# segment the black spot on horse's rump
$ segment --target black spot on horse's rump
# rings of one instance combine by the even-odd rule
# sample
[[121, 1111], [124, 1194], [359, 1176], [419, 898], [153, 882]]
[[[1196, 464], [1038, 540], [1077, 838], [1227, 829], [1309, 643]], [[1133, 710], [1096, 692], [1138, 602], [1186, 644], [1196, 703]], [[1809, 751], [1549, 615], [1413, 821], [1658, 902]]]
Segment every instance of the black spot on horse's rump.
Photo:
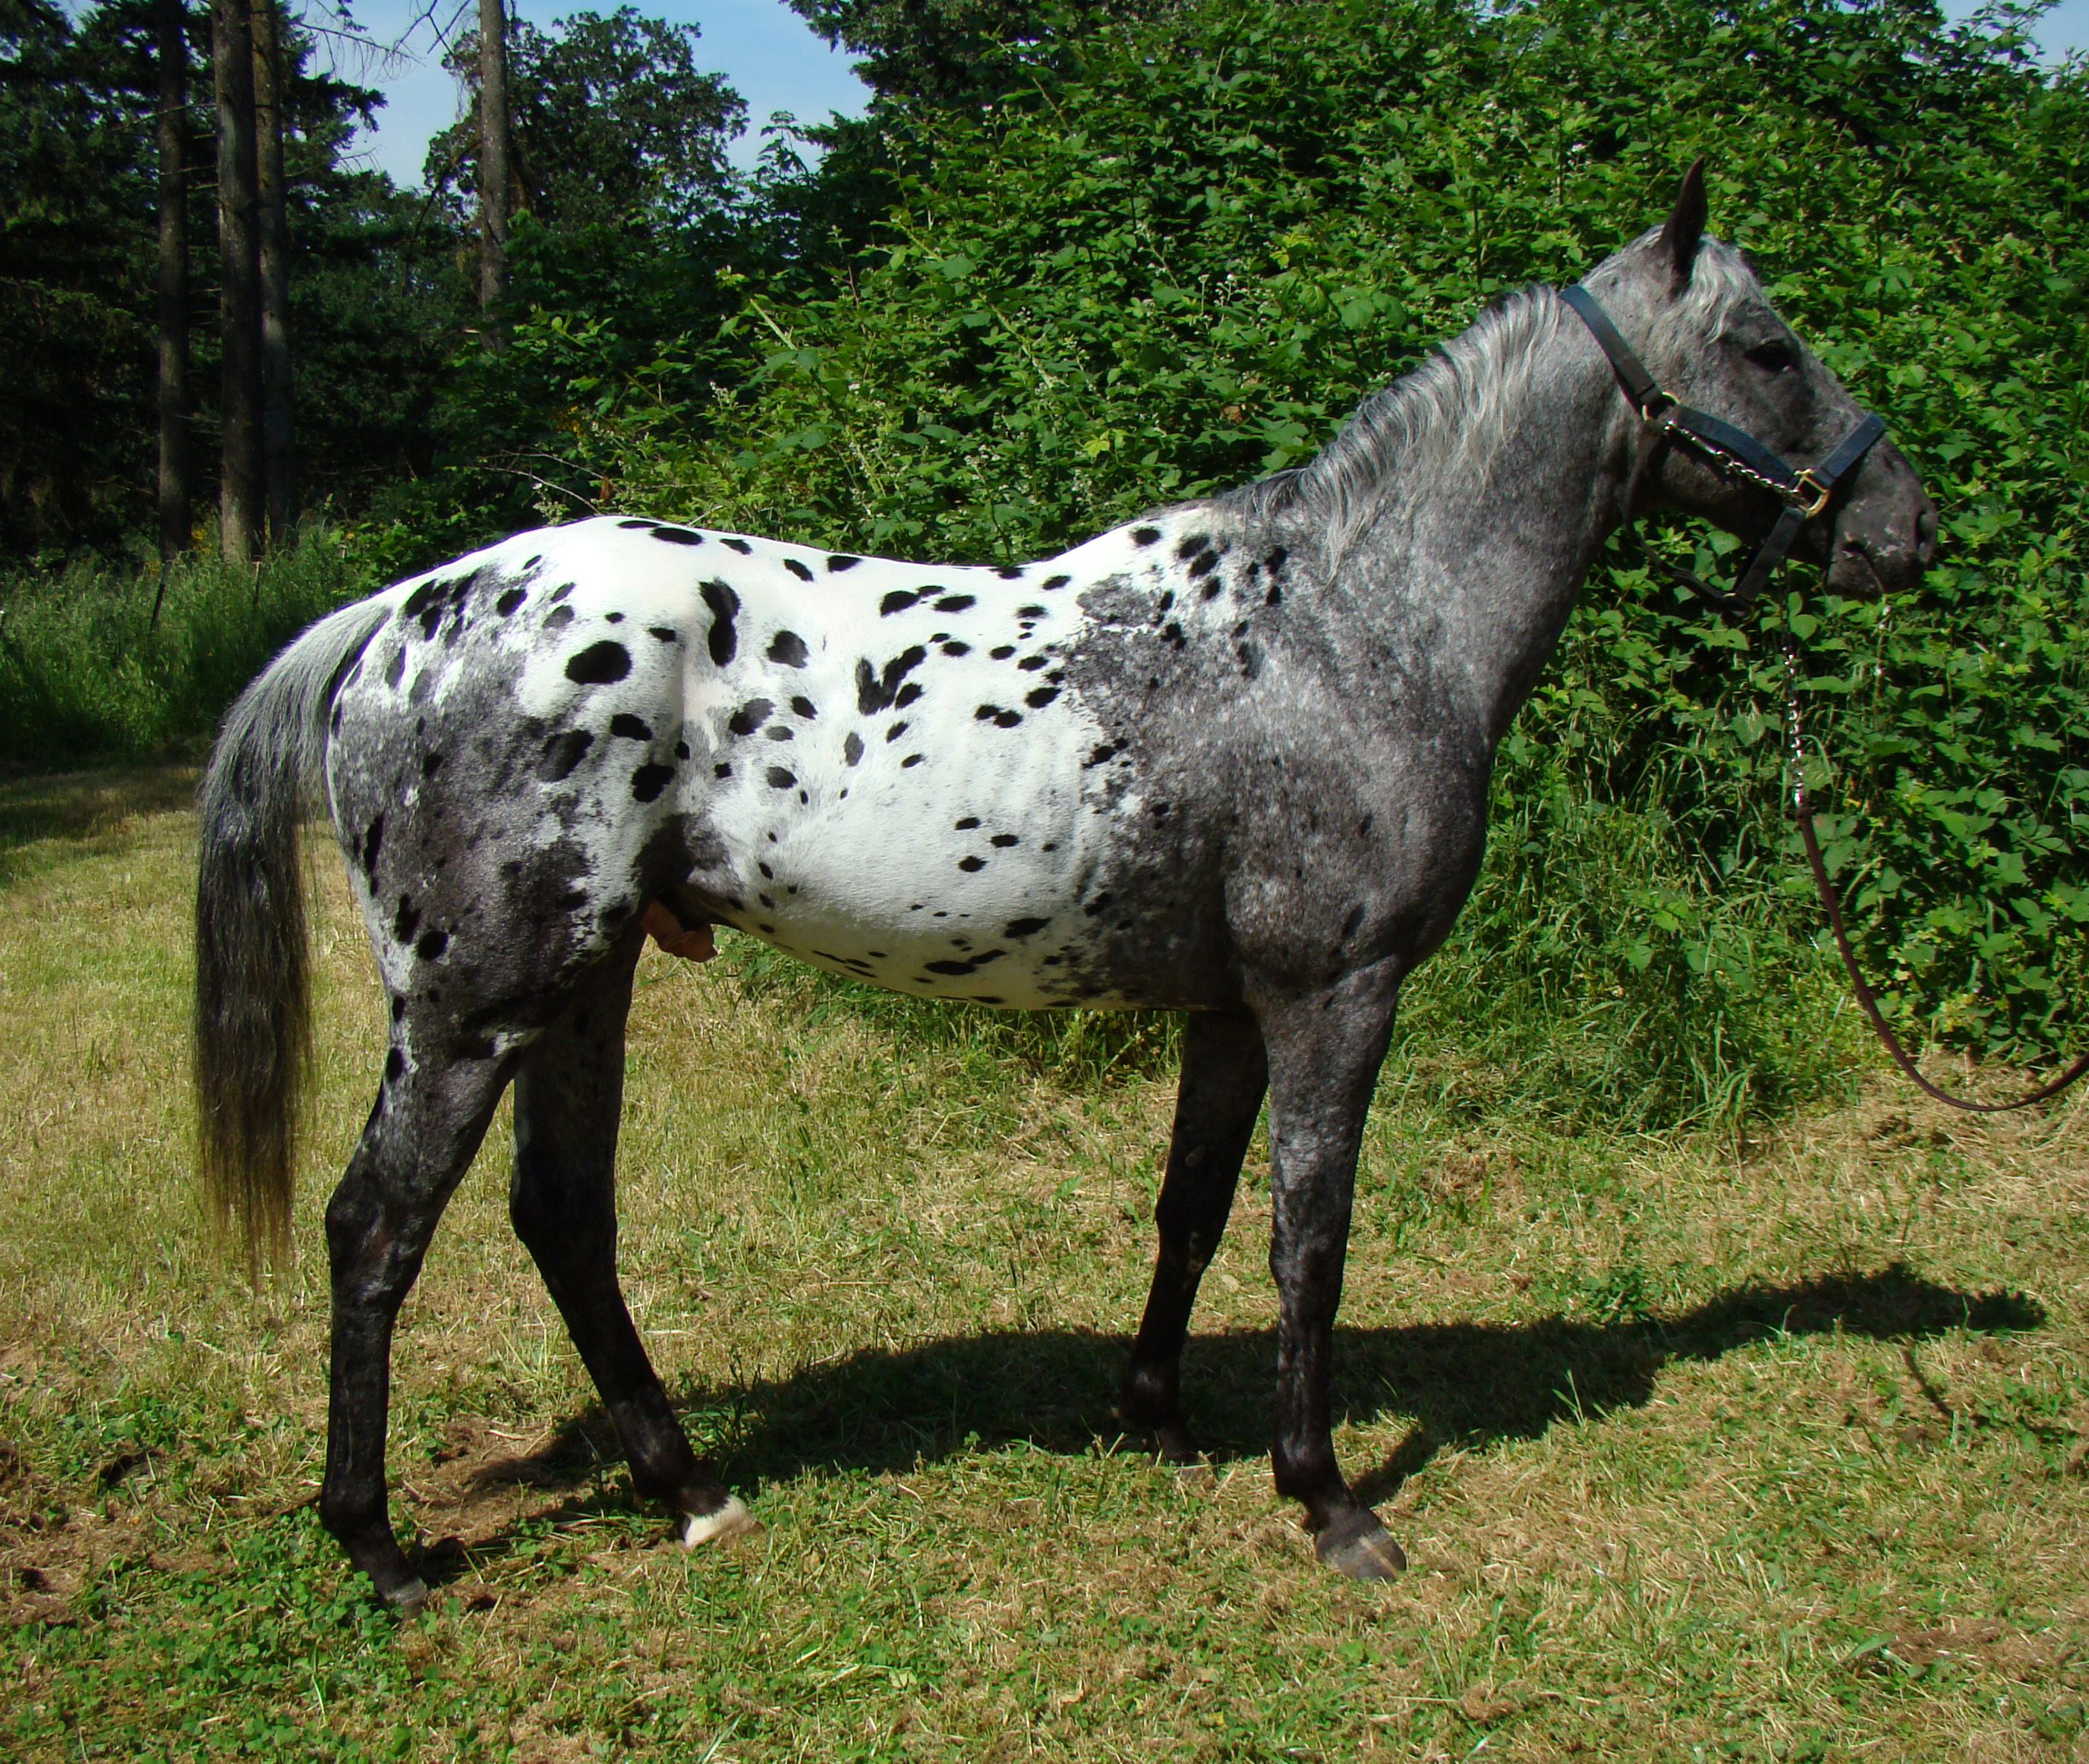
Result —
[[420, 768], [423, 779], [432, 779], [443, 764], [444, 757], [440, 752], [431, 751], [423, 756]]
[[735, 618], [740, 603], [736, 591], [724, 582], [714, 578], [700, 585], [699, 593], [713, 617], [708, 639], [709, 650], [714, 664], [723, 667], [731, 661], [737, 649]]
[[777, 664], [802, 669], [807, 665], [809, 652], [804, 638], [788, 630], [779, 630], [774, 637], [767, 651], [768, 659]]
[[1023, 568], [1018, 566], [999, 566], [996, 572], [997, 576], [1005, 580], [1020, 579], [1024, 573]]
[[767, 721], [774, 709], [772, 702], [764, 697], [757, 697], [746, 702], [728, 719], [727, 728], [731, 734], [740, 736], [753, 736]]
[[568, 679], [582, 685], [604, 685], [614, 683], [627, 676], [632, 669], [629, 651], [619, 642], [606, 638], [575, 654], [568, 659], [565, 671]]
[[960, 860], [957, 866], [962, 871], [972, 873], [984, 868], [986, 861], [975, 855], [969, 855]]
[[845, 739], [843, 749], [845, 762], [852, 767], [859, 764], [864, 750], [864, 744], [859, 734], [851, 731]]
[[1121, 751], [1124, 744], [1117, 742], [1099, 745], [1083, 763], [1083, 769], [1092, 769], [1108, 762]]
[[826, 568], [830, 572], [837, 573], [843, 572], [853, 568], [861, 560], [858, 556], [844, 554], [834, 554], [826, 558]]
[[1186, 561], [1208, 550], [1212, 545], [1210, 535], [1204, 534], [1195, 534], [1186, 537], [1177, 546], [1176, 555], [1178, 559]]
[[384, 1067], [384, 1078], [387, 1082], [395, 1082], [405, 1073], [405, 1063], [402, 1050], [394, 1045], [388, 1051]]
[[1044, 581], [1041, 586], [1047, 590], [1054, 590], [1067, 586], [1071, 581], [1070, 576], [1065, 574], [1055, 574]]
[[774, 871], [766, 861], [757, 861], [757, 869], [764, 878], [771, 880], [774, 880]]
[[884, 739], [888, 744], [895, 741], [903, 735], [910, 726], [906, 721], [895, 722], [887, 730]]
[[1260, 667], [1260, 657], [1259, 650], [1250, 644], [1243, 643], [1239, 646], [1237, 652], [1242, 676], [1250, 680], [1257, 676]]
[[1157, 603], [1153, 623], [1159, 624], [1163, 616], [1171, 610], [1175, 602], [1175, 596], [1172, 590], [1163, 593]]
[[783, 560], [784, 566], [788, 571], [800, 580], [810, 582], [813, 577], [813, 571], [800, 560], [792, 557], [787, 557]]
[[397, 1022], [403, 1019], [406, 1006], [406, 1000], [403, 995], [393, 994], [390, 1001], [390, 1015], [392, 1021]]
[[929, 962], [924, 964], [926, 970], [931, 973], [954, 976], [967, 975], [975, 971], [976, 964], [968, 960], [939, 960]]
[[679, 641], [679, 634], [673, 628], [658, 626], [648, 627], [649, 634], [663, 643], [674, 643]]
[[924, 695], [924, 689], [919, 682], [910, 681], [902, 687], [895, 696], [894, 704], [895, 708], [903, 708], [919, 700]]
[[797, 781], [795, 774], [785, 768], [776, 765], [766, 768], [766, 780], [771, 788], [786, 789], [794, 787]]
[[771, 910], [776, 908], [776, 900], [766, 892], [759, 892], [757, 898], [760, 904]]
[[1186, 641], [1183, 629], [1179, 622], [1170, 620], [1163, 629], [1163, 639], [1178, 650], [1185, 646]]
[[934, 609], [940, 612], [954, 612], [967, 610], [976, 603], [976, 597], [968, 594], [957, 593], [945, 595], [934, 602]]
[[538, 770], [539, 778], [547, 782], [560, 782], [572, 775], [594, 744], [594, 735], [584, 728], [562, 732], [547, 739]]
[[569, 582], [560, 586], [552, 591], [549, 597], [549, 603], [557, 604], [565, 600], [573, 591], [576, 584]]
[[753, 547], [747, 540], [736, 537], [727, 537], [720, 541], [725, 547], [744, 556], [751, 555]]
[[407, 598], [400, 608], [401, 622], [410, 622], [418, 618], [433, 604], [441, 594], [446, 585], [439, 579], [426, 582]]
[[976, 707], [974, 714], [976, 721], [993, 721], [1001, 714], [1002, 707], [991, 704], [982, 704]]
[[1340, 941], [1345, 942], [1355, 934], [1362, 924], [1365, 915], [1365, 908], [1360, 903], [1354, 906], [1346, 918], [1340, 934]]
[[817, 719], [817, 706], [808, 698], [801, 695], [794, 697], [790, 702], [792, 713], [805, 721]]
[[788, 727], [780, 723], [770, 726], [766, 732], [768, 739], [774, 742], [788, 742], [795, 738], [794, 732]]
[[1004, 935], [1013, 939], [1024, 938], [1033, 935], [1047, 927], [1051, 923], [1049, 917], [1023, 917], [1010, 921], [1004, 929]]
[[952, 639], [944, 642], [942, 646], [944, 654], [953, 658], [960, 657], [970, 652], [970, 646], [962, 641]]
[[975, 829], [982, 825], [980, 818], [974, 815], [968, 815], [956, 821], [954, 824], [954, 829], [958, 830], [968, 830]]
[[372, 820], [367, 830], [361, 852], [361, 866], [367, 879], [373, 883], [384, 830], [384, 817], [380, 813]]
[[1098, 895], [1083, 908], [1084, 915], [1091, 917], [1096, 916], [1107, 909], [1113, 898], [1107, 891]]
[[923, 646], [915, 644], [885, 664], [881, 675], [874, 675], [868, 660], [859, 659], [856, 673], [860, 712], [867, 716], [893, 705], [904, 676], [926, 659], [927, 651]]
[[1134, 530], [1130, 536], [1135, 545], [1143, 548], [1152, 546], [1162, 537], [1160, 530], [1152, 526], [1142, 526]]
[[501, 617], [509, 616], [522, 605], [527, 597], [527, 590], [520, 587], [513, 587], [503, 593], [495, 603], [495, 610]]
[[1006, 660], [1016, 654], [1016, 647], [1012, 645], [997, 646], [989, 652], [991, 659], [1000, 660]]
[[576, 911], [587, 904], [589, 897], [585, 889], [570, 888], [560, 896], [554, 904], [558, 910], [568, 912]]
[[393, 651], [384, 670], [384, 678], [387, 686], [396, 689], [401, 682], [405, 661], [405, 650], [403, 645]]
[[1187, 573], [1193, 581], [1212, 574], [1217, 568], [1220, 560], [1220, 554], [1215, 552], [1205, 552], [1190, 560]]
[[544, 629], [547, 631], [555, 632], [561, 629], [573, 621], [576, 615], [570, 606], [561, 606], [554, 608], [544, 620]]
[[621, 530], [646, 530], [652, 527], [654, 523], [648, 519], [633, 517], [620, 520], [616, 525]]
[[1201, 591], [1200, 598], [1207, 603], [1216, 599], [1224, 591], [1225, 582], [1220, 579], [1215, 577], [1206, 582]]
[[1035, 689], [1025, 696], [1025, 704], [1034, 709], [1040, 709], [1051, 703], [1059, 694], [1059, 688], [1046, 685]]
[[1017, 663], [1018, 670], [1026, 672], [1034, 672], [1042, 669], [1048, 665], [1049, 657], [1042, 653], [1023, 659]]
[[1283, 570], [1288, 558], [1288, 550], [1281, 546], [1277, 546], [1268, 553], [1263, 560], [1264, 567], [1273, 575]]
[[654, 528], [652, 536], [665, 543], [687, 547], [700, 546], [705, 542], [701, 533], [682, 528], [662, 526]]
[[1281, 590], [1279, 585], [1272, 582], [1264, 598], [1266, 605], [1273, 607], [1278, 606], [1281, 600]]
[[650, 802], [658, 798], [674, 775], [674, 766], [662, 762], [650, 762], [639, 767], [632, 774], [632, 795], [634, 801]]
[[994, 847], [1004, 848], [1013, 847], [1019, 843], [1019, 836], [1005, 833], [992, 836], [989, 842]]
[[1048, 616], [1048, 609], [1041, 605], [1029, 605], [1017, 608], [1017, 616], [1019, 620], [1033, 621]]
[[624, 621], [625, 615], [620, 612], [611, 612], [605, 616], [605, 622], [613, 625]]
[[642, 719], [628, 713], [618, 713], [611, 718], [609, 732], [612, 736], [650, 742], [654, 732]]
[[1375, 822], [1374, 814], [1366, 813], [1359, 822], [1356, 830], [1357, 836], [1361, 839], [1368, 835]]
[[925, 758], [924, 754], [917, 753], [908, 756], [901, 762], [902, 769], [908, 769], [923, 762]]
[[890, 616], [914, 606], [921, 599], [921, 594], [919, 590], [894, 590], [884, 595], [880, 603], [880, 616]]
[[733, 774], [733, 768], [729, 762], [719, 762], [714, 766], [714, 777], [721, 779], [730, 778]]
[[438, 929], [431, 929], [422, 936], [415, 946], [415, 952], [421, 960], [431, 962], [440, 958], [448, 946], [449, 938], [448, 934]]
[[1021, 713], [1011, 710], [1002, 710], [993, 719], [997, 726], [1006, 728], [1013, 727], [1020, 724], [1023, 720]]

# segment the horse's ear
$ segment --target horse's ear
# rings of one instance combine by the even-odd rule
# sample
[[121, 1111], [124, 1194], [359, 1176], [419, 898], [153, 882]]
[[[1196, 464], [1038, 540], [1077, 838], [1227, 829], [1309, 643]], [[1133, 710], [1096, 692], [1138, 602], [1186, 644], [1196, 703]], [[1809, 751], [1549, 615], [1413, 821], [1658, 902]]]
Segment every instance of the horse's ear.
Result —
[[1679, 290], [1689, 282], [1709, 214], [1703, 174], [1705, 162], [1701, 156], [1688, 168], [1674, 206], [1662, 230], [1659, 243], [1660, 255], [1670, 264], [1674, 286]]

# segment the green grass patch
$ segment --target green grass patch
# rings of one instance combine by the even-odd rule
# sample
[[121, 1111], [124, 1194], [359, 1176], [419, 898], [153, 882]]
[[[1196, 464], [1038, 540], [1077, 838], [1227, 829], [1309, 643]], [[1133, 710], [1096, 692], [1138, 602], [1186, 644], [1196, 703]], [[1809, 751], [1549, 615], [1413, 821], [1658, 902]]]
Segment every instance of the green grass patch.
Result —
[[332, 864], [316, 929], [321, 1062], [294, 1267], [255, 1296], [213, 1260], [189, 1186], [184, 1037], [191, 835], [179, 775], [17, 781], [1, 796], [0, 1029], [15, 1053], [0, 1127], [0, 1753], [12, 1758], [787, 1760], [1450, 1758], [2074, 1759], [2089, 1727], [2089, 1615], [2077, 1565], [2089, 1511], [2089, 1156], [2079, 1105], [2003, 1122], [1948, 1118], [1885, 1074], [1784, 1114], [1649, 1133], [1492, 1074], [1512, 1031], [1459, 1020], [1484, 983], [1484, 952], [1457, 951], [1389, 1063], [1365, 1143], [1336, 1390], [1339, 1448], [1413, 1558], [1400, 1582], [1363, 1588], [1320, 1571], [1263, 1455], [1273, 1350], [1265, 1149], [1259, 1144], [1200, 1307], [1185, 1382], [1213, 1468], [1188, 1479], [1116, 1451], [1109, 1406], [1152, 1255], [1150, 1212], [1171, 1104], [1165, 1024], [1014, 1019], [866, 1000], [740, 949], [703, 970], [650, 954], [641, 966], [620, 1163], [626, 1290], [680, 1410], [764, 1524], [748, 1546], [686, 1556], [630, 1491], [586, 1377], [504, 1217], [505, 1117], [456, 1200], [399, 1331], [392, 1448], [395, 1518], [432, 1552], [437, 1599], [407, 1624], [375, 1608], [310, 1510], [324, 1453], [325, 1287], [319, 1212], [376, 1083], [384, 1016], [362, 934]]

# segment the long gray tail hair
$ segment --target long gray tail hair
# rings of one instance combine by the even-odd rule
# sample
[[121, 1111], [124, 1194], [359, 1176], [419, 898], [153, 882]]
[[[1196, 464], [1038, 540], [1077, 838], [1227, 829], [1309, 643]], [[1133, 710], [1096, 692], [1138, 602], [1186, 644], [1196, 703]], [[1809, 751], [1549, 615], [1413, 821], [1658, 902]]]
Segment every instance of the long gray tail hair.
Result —
[[192, 1069], [198, 1105], [200, 1173], [213, 1222], [242, 1244], [251, 1274], [287, 1249], [298, 1111], [311, 1061], [309, 971], [298, 827], [306, 805], [320, 789], [332, 706], [342, 680], [386, 614], [362, 602], [337, 611], [304, 632], [247, 687], [226, 716], [201, 785]]

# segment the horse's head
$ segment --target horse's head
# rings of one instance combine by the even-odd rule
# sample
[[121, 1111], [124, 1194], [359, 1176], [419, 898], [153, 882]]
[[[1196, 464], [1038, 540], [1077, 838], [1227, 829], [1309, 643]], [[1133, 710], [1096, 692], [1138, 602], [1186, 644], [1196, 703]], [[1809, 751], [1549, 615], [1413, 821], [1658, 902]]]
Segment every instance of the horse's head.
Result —
[[[1691, 167], [1667, 222], [1611, 257], [1584, 281], [1667, 395], [1744, 431], [1796, 468], [1819, 464], [1863, 419], [1864, 413], [1836, 377], [1799, 340], [1774, 308], [1747, 261], [1733, 248], [1703, 235], [1707, 208], [1701, 164]], [[1793, 554], [1828, 566], [1828, 585], [1838, 593], [1864, 597], [1914, 585], [1935, 552], [1937, 512], [1904, 456], [1889, 440], [1879, 440], [1838, 483], [1825, 510], [1803, 527]], [[1662, 449], [1641, 496], [1700, 515], [1750, 541], [1761, 539], [1780, 511], [1779, 498], [1737, 474], [1721, 473], [1684, 445]]]

